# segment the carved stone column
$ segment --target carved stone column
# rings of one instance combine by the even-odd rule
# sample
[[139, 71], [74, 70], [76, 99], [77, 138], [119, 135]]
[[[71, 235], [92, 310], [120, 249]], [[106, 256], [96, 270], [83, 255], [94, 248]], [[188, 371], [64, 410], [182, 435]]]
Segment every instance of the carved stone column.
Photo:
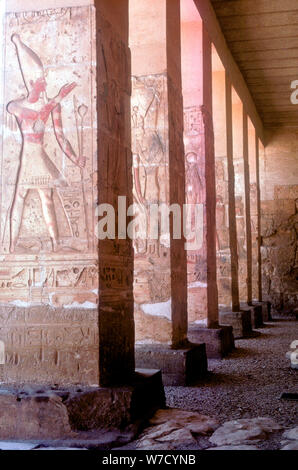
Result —
[[[130, 54], [128, 46], [128, 0], [72, 1], [70, 7], [64, 0], [46, 1], [39, 7], [32, 1], [8, 0], [5, 24], [4, 91], [4, 111], [1, 147], [0, 264], [0, 351], [2, 367], [0, 406], [4, 412], [1, 423], [0, 438], [31, 439], [73, 437], [73, 433], [108, 426], [116, 427], [125, 426], [165, 404], [160, 371], [135, 371], [134, 355], [133, 284], [133, 253], [130, 239], [123, 239], [121, 230], [111, 239], [98, 240], [99, 230], [97, 215], [103, 215], [101, 203], [117, 212], [119, 196], [125, 197], [129, 205], [132, 201], [132, 171], [130, 117]], [[16, 385], [18, 390], [17, 408], [15, 390], [3, 386], [3, 382]], [[32, 384], [30, 391], [21, 389], [25, 382]]]
[[239, 290], [238, 267], [238, 256], [237, 229], [236, 216], [235, 193], [235, 174], [233, 158], [233, 131], [232, 108], [232, 87], [227, 73], [225, 76], [225, 93], [226, 115], [226, 138], [227, 160], [228, 184], [228, 198], [229, 202], [228, 206], [229, 218], [229, 245], [230, 249], [231, 289], [231, 305], [220, 308], [219, 317], [219, 321], [221, 325], [229, 325], [233, 327], [233, 333], [235, 338], [241, 338], [251, 335], [252, 330], [250, 310], [240, 310]]
[[188, 249], [188, 302], [191, 314], [189, 328], [189, 337], [192, 342], [206, 342], [207, 356], [212, 357], [221, 357], [234, 346], [231, 327], [218, 328], [218, 298], [216, 264], [216, 202], [215, 169], [214, 136], [212, 110], [212, 81], [211, 42], [207, 31], [198, 14], [196, 21], [182, 23], [182, 76], [185, 124], [184, 129], [184, 134], [186, 169], [189, 181], [186, 187], [186, 196], [189, 203], [196, 204], [201, 208], [202, 217], [199, 221], [199, 228], [202, 234], [201, 243], [193, 249]]
[[[253, 306], [259, 308], [259, 325], [260, 327], [263, 321], [269, 321], [271, 318], [270, 309], [271, 311], [270, 303], [266, 301], [262, 302], [262, 285], [261, 262], [261, 233], [260, 226], [261, 222], [260, 205], [260, 187], [259, 164], [259, 140], [251, 121], [249, 121], [248, 133], [249, 139], [249, 162], [250, 184], [250, 201], [251, 223], [252, 249], [252, 292]], [[260, 306], [262, 309], [262, 320], [260, 317]]]
[[[95, 233], [95, 207], [98, 199], [96, 177], [98, 173], [96, 99], [95, 11], [91, 5], [77, 7], [61, 6], [41, 9], [30, 3], [7, 1], [7, 13], [5, 19], [4, 94], [3, 98], [4, 108], [1, 150], [1, 226], [0, 309], [1, 321], [0, 338], [5, 344], [4, 382], [30, 382], [68, 384], [72, 383], [91, 384], [99, 383], [98, 350], [98, 254]], [[74, 82], [76, 87], [66, 87]]]
[[234, 136], [233, 140], [234, 148], [234, 153], [233, 158], [235, 171], [236, 211], [239, 266], [239, 294], [241, 311], [249, 311], [251, 315], [251, 321], [252, 327], [259, 327], [262, 323], [262, 313], [260, 307], [252, 305], [252, 250], [251, 227], [249, 167], [248, 127], [248, 117], [241, 101], [234, 89], [232, 94], [233, 108], [233, 124]]
[[[132, 194], [129, 103], [130, 97], [130, 56], [128, 46], [128, 6], [119, 1], [117, 12], [104, 0], [94, 6], [85, 0], [78, 6], [68, 6], [66, 2], [56, 0], [54, 8], [34, 9], [33, 2], [9, 0], [5, 22], [5, 49], [4, 106], [1, 161], [1, 278], [1, 340], [5, 342], [6, 358], [3, 380], [11, 382], [23, 381], [65, 384], [75, 383], [88, 384], [121, 382], [134, 372], [134, 337], [132, 283], [132, 254], [130, 241], [102, 241], [98, 251], [96, 207], [98, 203], [111, 203], [115, 208], [118, 195], [126, 195], [129, 201]], [[113, 13], [121, 13], [122, 22], [115, 20]], [[98, 297], [100, 311], [98, 323]]]
[[[156, 2], [148, 0], [132, 0], [130, 4], [130, 46], [132, 54], [132, 144], [134, 164], [133, 174], [134, 182], [134, 202], [139, 212], [139, 225], [134, 242], [135, 257], [134, 262], [134, 290], [136, 333], [136, 362], [138, 366], [161, 367], [165, 382], [174, 384], [185, 383], [202, 373], [200, 362], [206, 370], [206, 358], [203, 347], [189, 348], [187, 341], [187, 279], [185, 241], [183, 235], [183, 206], [185, 202], [185, 180], [183, 134], [183, 106], [181, 89], [180, 32], [180, 2], [176, 0], [163, 0]], [[141, 237], [140, 226], [145, 232]]]
[[216, 192], [216, 236], [217, 258], [217, 279], [219, 302], [219, 310], [223, 307], [227, 307], [231, 308], [232, 302], [233, 269], [232, 267], [233, 259], [232, 244], [230, 234], [230, 211], [232, 210], [230, 194], [232, 189], [234, 191], [234, 175], [231, 176], [230, 166], [227, 155], [228, 155], [228, 113], [226, 99], [226, 74], [220, 63], [215, 50], [213, 48], [213, 64], [218, 64], [212, 74], [213, 108], [213, 114], [215, 141]]

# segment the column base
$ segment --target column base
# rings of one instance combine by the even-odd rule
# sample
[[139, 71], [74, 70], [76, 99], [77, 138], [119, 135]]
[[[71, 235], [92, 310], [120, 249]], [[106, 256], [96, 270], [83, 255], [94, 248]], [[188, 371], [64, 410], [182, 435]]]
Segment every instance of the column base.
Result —
[[220, 359], [227, 355], [235, 349], [233, 330], [232, 326], [220, 326], [217, 328], [212, 328], [200, 327], [194, 324], [189, 326], [188, 337], [190, 341], [198, 343], [199, 342], [203, 342], [206, 344], [206, 348], [207, 358], [213, 358]]
[[223, 309], [219, 311], [219, 326], [233, 326], [233, 333], [234, 339], [246, 338], [252, 336], [252, 329], [251, 314], [249, 310], [234, 312], [228, 309]]
[[189, 343], [185, 348], [177, 349], [173, 349], [169, 346], [160, 344], [146, 345], [136, 345], [135, 354], [135, 358], [137, 367], [152, 368], [161, 368], [163, 384], [169, 386], [186, 386], [191, 384], [204, 377], [207, 373], [207, 360], [205, 344], [193, 344]]
[[77, 438], [84, 433], [101, 429], [124, 429], [134, 423], [148, 419], [157, 409], [165, 407], [165, 396], [160, 371], [154, 370], [136, 370], [134, 378], [130, 385], [118, 387], [86, 387], [72, 386], [68, 388], [48, 388], [36, 385], [19, 387], [1, 385], [0, 392], [0, 407], [1, 411], [0, 430], [0, 439], [19, 439], [32, 440]]
[[262, 309], [262, 314], [263, 322], [268, 322], [272, 321], [271, 310], [271, 303], [268, 301], [264, 301], [258, 302], [260, 301], [254, 301], [253, 303], [254, 307], [256, 305], [261, 305]]
[[245, 303], [241, 303], [240, 306], [241, 310], [246, 311], [250, 311], [251, 315], [251, 320], [252, 328], [255, 329], [261, 328], [263, 326], [263, 320], [262, 305], [260, 304], [255, 304], [251, 305], [251, 306]]

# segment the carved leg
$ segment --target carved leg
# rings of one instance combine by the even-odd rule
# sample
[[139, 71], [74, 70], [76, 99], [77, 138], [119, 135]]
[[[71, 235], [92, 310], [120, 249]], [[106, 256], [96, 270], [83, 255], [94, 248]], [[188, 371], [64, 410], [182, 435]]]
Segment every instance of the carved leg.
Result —
[[13, 253], [15, 249], [19, 234], [23, 213], [25, 199], [28, 191], [17, 187], [12, 208], [11, 212], [10, 225], [10, 252]]
[[43, 215], [52, 241], [53, 247], [53, 251], [57, 251], [59, 243], [59, 235], [56, 215], [53, 198], [53, 189], [42, 189], [38, 191], [41, 200]]

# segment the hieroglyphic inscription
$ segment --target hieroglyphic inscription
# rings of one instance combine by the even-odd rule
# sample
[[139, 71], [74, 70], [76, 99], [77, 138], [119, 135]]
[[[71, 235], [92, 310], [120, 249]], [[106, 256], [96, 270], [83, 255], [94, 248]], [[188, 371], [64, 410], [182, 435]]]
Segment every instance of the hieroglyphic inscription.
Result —
[[67, 302], [71, 303], [71, 292], [75, 302], [90, 300], [94, 304], [94, 293], [90, 291], [97, 289], [96, 242], [94, 234], [97, 188], [93, 178], [97, 171], [96, 142], [96, 104], [94, 99], [95, 79], [94, 41], [94, 11], [92, 7], [75, 7], [6, 14], [5, 54], [4, 121], [1, 161], [2, 175], [1, 181], [0, 250], [2, 257], [0, 271], [1, 300], [6, 301], [15, 300], [31, 302], [51, 303], [52, 298], [63, 301], [62, 290], [67, 288]]

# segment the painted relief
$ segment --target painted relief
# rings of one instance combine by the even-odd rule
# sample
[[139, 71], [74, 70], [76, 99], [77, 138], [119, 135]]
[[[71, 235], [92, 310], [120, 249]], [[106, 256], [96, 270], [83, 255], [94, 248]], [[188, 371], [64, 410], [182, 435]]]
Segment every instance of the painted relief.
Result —
[[142, 226], [139, 231], [143, 228], [145, 237], [136, 237], [134, 244], [135, 253], [137, 257], [150, 255], [156, 257], [160, 257], [160, 250], [168, 244], [160, 236], [157, 240], [145, 235], [150, 234], [153, 229], [150, 225], [150, 205], [155, 204], [167, 203], [166, 185], [167, 171], [165, 162], [166, 144], [166, 139], [164, 125], [165, 113], [166, 83], [164, 76], [159, 76], [133, 77], [132, 112], [131, 120], [132, 132], [133, 172], [133, 193], [134, 201], [138, 206], [140, 212], [139, 219]]
[[188, 313], [190, 322], [206, 318], [207, 286], [206, 231], [206, 215], [205, 211], [206, 205], [205, 154], [209, 147], [209, 128], [210, 124], [207, 114], [202, 106], [192, 106], [184, 109], [184, 134], [185, 156], [186, 188], [186, 202], [189, 204], [199, 204], [203, 206], [203, 222], [203, 243], [197, 250], [187, 250], [187, 267], [188, 289]]
[[[169, 130], [175, 129], [173, 121], [177, 116], [171, 116], [168, 96], [171, 92], [171, 104], [175, 98], [177, 91], [170, 83], [169, 77], [165, 74], [157, 74], [138, 77], [133, 77], [132, 84], [131, 118], [133, 163], [133, 194], [134, 202], [139, 209], [138, 220], [139, 225], [134, 245], [135, 256], [134, 263], [134, 298], [135, 306], [134, 315], [136, 327], [136, 340], [150, 343], [158, 341], [171, 344], [175, 339], [175, 326], [172, 320], [172, 313], [175, 307], [173, 287], [175, 273], [171, 264], [171, 250], [174, 250], [170, 234], [170, 227], [163, 227], [163, 221], [171, 219], [167, 214], [164, 218], [160, 211], [157, 217], [150, 217], [150, 209], [153, 205], [168, 208], [170, 204], [170, 168], [180, 176], [179, 163], [183, 165], [183, 153], [177, 144], [173, 145], [174, 137]], [[180, 202], [179, 196], [178, 191], [175, 195], [175, 202]], [[178, 266], [182, 265], [178, 260], [179, 254], [175, 254]], [[171, 144], [175, 150], [170, 154], [169, 149]], [[146, 233], [144, 237], [140, 236], [141, 229]], [[175, 188], [179, 186], [175, 177]], [[182, 109], [181, 104], [177, 109]]]
[[272, 302], [272, 306], [275, 311], [292, 312], [297, 307], [298, 299], [298, 290], [297, 286], [298, 270], [298, 185], [274, 185], [273, 192], [274, 199], [261, 201], [261, 218], [262, 222], [261, 226], [262, 244], [261, 251], [262, 255], [263, 287], [264, 295]]
[[[94, 175], [97, 171], [96, 152], [96, 123], [93, 93], [95, 85], [94, 56], [93, 10], [89, 7], [44, 10], [36, 12], [16, 13], [7, 13], [5, 35], [4, 119], [1, 160], [1, 206], [0, 229], [1, 245], [0, 288], [2, 301], [20, 301], [61, 305], [75, 302], [96, 305], [96, 241], [94, 237], [94, 209], [97, 199], [96, 188], [93, 183]], [[65, 278], [61, 282], [61, 272]]]
[[215, 161], [216, 179], [216, 240], [217, 262], [217, 281], [218, 289], [219, 305], [224, 306], [231, 306], [231, 272], [230, 261], [231, 263], [229, 240], [229, 216], [228, 183], [228, 176], [227, 161], [226, 157], [217, 157]]

